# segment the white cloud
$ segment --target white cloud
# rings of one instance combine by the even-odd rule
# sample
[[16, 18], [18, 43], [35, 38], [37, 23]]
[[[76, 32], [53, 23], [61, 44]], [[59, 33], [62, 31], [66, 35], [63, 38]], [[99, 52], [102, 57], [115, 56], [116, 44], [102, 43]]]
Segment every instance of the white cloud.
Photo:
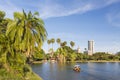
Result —
[[13, 12], [17, 11], [21, 11], [22, 9], [34, 11], [39, 11], [42, 18], [47, 18], [56, 17], [67, 16], [75, 14], [82, 14], [87, 12], [93, 10], [105, 7], [114, 3], [117, 3], [119, 1], [120, 1], [120, 0], [66, 0], [67, 1], [61, 0], [42, 0], [32, 1], [30, 0], [28, 4], [28, 1], [22, 1], [24, 0], [18, 1], [12, 0], [14, 1], [7, 0], [3, 0], [0, 4], [0, 10], [4, 10], [7, 14], [7, 15], [11, 17], [13, 13]]
[[61, 4], [56, 1], [52, 2], [49, 3], [49, 1], [44, 4], [44, 6], [41, 6], [40, 9], [41, 11], [42, 9], [41, 13], [41, 17], [45, 18], [56, 17], [67, 16], [75, 14], [82, 14], [89, 11], [102, 8], [110, 5], [114, 3], [116, 3], [120, 1], [120, 0], [98, 0], [100, 1], [96, 0], [88, 0], [84, 1], [80, 0], [75, 0], [71, 2], [75, 4], [71, 4], [70, 2], [72, 1], [70, 0], [68, 4]]

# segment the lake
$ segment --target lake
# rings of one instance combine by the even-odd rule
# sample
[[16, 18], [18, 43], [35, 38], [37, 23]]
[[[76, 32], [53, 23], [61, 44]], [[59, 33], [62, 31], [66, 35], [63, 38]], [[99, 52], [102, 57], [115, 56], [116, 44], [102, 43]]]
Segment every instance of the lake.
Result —
[[[36, 64], [31, 65], [34, 72], [36, 73], [44, 79], [42, 80], [120, 80], [120, 63], [118, 62], [107, 62], [103, 63], [105, 62], [99, 63], [101, 62], [97, 63], [90, 62], [86, 63], [60, 63], [54, 62], [56, 63], [44, 62], [46, 63]], [[82, 71], [78, 72], [73, 71], [73, 66], [77, 64], [80, 65], [81, 69], [81, 70]]]

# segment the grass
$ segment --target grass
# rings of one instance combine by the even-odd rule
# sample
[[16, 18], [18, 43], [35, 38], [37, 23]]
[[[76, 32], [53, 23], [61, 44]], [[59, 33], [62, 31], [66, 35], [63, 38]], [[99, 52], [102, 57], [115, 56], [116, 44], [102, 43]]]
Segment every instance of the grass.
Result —
[[42, 80], [42, 78], [41, 78], [36, 74], [33, 72], [32, 71], [32, 70], [27, 72], [19, 71], [20, 70], [15, 70], [7, 71], [6, 69], [2, 68], [0, 70], [0, 80]]
[[[27, 73], [26, 77], [23, 77], [20, 73], [14, 74], [16, 73], [1, 73], [3, 71], [0, 71], [0, 76], [0, 80], [42, 80], [42, 78], [41, 78], [36, 74], [32, 72], [33, 73]], [[3, 76], [3, 74], [4, 74], [4, 75]]]

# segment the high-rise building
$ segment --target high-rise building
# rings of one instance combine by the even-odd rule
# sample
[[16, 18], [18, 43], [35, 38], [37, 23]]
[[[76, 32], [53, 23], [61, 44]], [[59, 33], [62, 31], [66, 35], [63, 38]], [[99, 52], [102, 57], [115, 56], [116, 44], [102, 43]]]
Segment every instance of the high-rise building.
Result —
[[88, 42], [88, 55], [92, 55], [94, 52], [94, 42], [95, 41], [91, 40], [89, 41]]
[[78, 47], [77, 52], [78, 53], [80, 53], [81, 52], [80, 47]]

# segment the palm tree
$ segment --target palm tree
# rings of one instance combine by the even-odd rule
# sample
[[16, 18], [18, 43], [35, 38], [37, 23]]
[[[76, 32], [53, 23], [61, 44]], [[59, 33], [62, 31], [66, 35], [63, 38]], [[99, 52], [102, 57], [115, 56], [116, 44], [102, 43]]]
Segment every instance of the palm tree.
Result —
[[67, 44], [67, 42], [65, 41], [63, 43], [65, 47]]
[[53, 37], [51, 40], [52, 46], [52, 50], [53, 48], [53, 44], [55, 43], [55, 39]]
[[[35, 47], [40, 48], [42, 44], [46, 38], [47, 34], [46, 30], [45, 30], [43, 22], [35, 15], [38, 13], [32, 14], [30, 11], [27, 15], [23, 10], [23, 13], [15, 13], [14, 16], [14, 20], [7, 20], [9, 21], [8, 23], [6, 18], [5, 20], [2, 16], [1, 18], [1, 12], [0, 15], [0, 68], [7, 71], [4, 72], [2, 70], [3, 74], [2, 77], [0, 76], [3, 80], [5, 74], [8, 75], [8, 73], [13, 75], [13, 73], [17, 72], [19, 76], [20, 75], [21, 75], [20, 79], [25, 79], [26, 75], [25, 74], [29, 72], [31, 73], [31, 72], [30, 68], [26, 65], [26, 56], [28, 57], [29, 57], [31, 52], [33, 51]], [[10, 76], [10, 78], [13, 78], [13, 76]], [[24, 53], [23, 55], [24, 52], [26, 55], [25, 57]], [[27, 70], [27, 71], [25, 70], [26, 68]], [[17, 79], [19, 79], [18, 76]], [[32, 74], [34, 74], [33, 72]], [[9, 76], [8, 77], [9, 79]]]
[[76, 45], [75, 44], [72, 40], [70, 43], [70, 44], [72, 48]]
[[30, 57], [31, 53], [35, 48], [36, 47], [40, 49], [42, 45], [46, 38], [47, 34], [47, 33], [44, 27], [44, 22], [39, 18], [38, 17], [39, 15], [36, 11], [33, 15], [31, 12], [26, 13], [25, 14], [24, 9], [22, 13], [16, 12], [14, 14], [14, 20], [13, 20], [10, 22], [9, 23], [7, 28], [6, 35], [9, 37], [10, 41], [15, 49], [16, 51], [20, 51], [26, 54], [27, 57]]
[[[50, 45], [51, 44], [51, 40], [47, 40], [47, 44]], [[48, 50], [49, 52], [49, 48], [48, 46]]]
[[5, 70], [6, 68], [8, 72], [9, 70], [9, 63], [8, 65], [9, 59], [8, 60], [9, 57], [7, 56], [12, 55], [13, 55], [12, 52], [14, 51], [11, 50], [12, 48], [10, 45], [9, 39], [5, 34], [8, 22], [10, 21], [6, 19], [5, 16], [5, 12], [1, 11], [0, 12], [0, 60], [1, 66], [5, 68]]
[[8, 43], [9, 45], [7, 37], [3, 34], [0, 34], [0, 60], [1, 66], [5, 68], [5, 70], [6, 68], [8, 72], [9, 71], [8, 62], [8, 56], [7, 58], [8, 53], [10, 50], [10, 45], [9, 47]]
[[52, 40], [47, 40], [48, 45], [50, 45], [51, 41]]
[[60, 46], [61, 40], [61, 39], [59, 37], [56, 41]]
[[1, 11], [0, 12], [0, 34], [4, 34], [3, 33], [5, 34], [7, 25], [10, 19], [5, 18], [5, 12]]
[[67, 45], [67, 42], [65, 41], [60, 44], [62, 48], [63, 47]]
[[52, 47], [52, 52], [51, 56], [52, 58], [54, 53], [53, 44], [55, 43], [55, 39], [53, 38], [51, 39]]

